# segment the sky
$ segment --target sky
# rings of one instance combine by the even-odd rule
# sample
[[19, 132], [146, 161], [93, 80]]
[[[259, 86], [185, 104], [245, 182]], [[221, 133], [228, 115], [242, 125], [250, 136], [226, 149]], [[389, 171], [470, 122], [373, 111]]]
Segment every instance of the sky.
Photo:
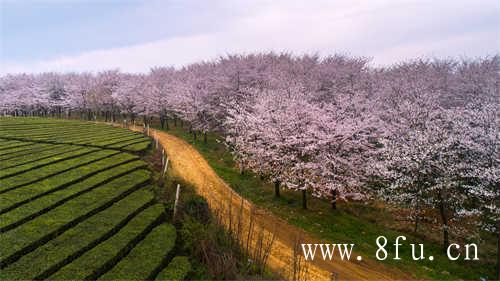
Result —
[[209, 0], [164, 0], [160, 1], [120, 0], [0, 0], [0, 74], [25, 72], [32, 73], [51, 71], [64, 72], [99, 71], [109, 69], [119, 69], [126, 72], [147, 72], [154, 66], [181, 66], [201, 60], [210, 60], [227, 54], [261, 52], [289, 52], [299, 55], [307, 53], [326, 56], [338, 53], [372, 58], [372, 64], [385, 66], [397, 62], [421, 57], [432, 58], [469, 58], [489, 56], [500, 53], [500, 2], [483, 0], [469, 1], [457, 0], [428, 1], [398, 0], [389, 1], [375, 0], [313, 0], [305, 1], [283, 0]]

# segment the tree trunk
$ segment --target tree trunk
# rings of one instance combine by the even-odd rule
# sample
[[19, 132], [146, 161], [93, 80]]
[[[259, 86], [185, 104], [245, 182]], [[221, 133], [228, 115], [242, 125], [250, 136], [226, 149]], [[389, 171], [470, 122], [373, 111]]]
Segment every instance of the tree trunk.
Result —
[[302, 192], [302, 207], [305, 211], [307, 208], [307, 194], [306, 189], [303, 189]]
[[160, 116], [160, 120], [161, 128], [164, 129], [165, 125], [165, 118], [162, 116]]
[[498, 225], [499, 226], [497, 223], [497, 267], [496, 271], [497, 276], [496, 279], [499, 280], [500, 280], [500, 229], [498, 229]]
[[174, 116], [174, 127], [177, 127], [177, 118], [178, 117]]
[[415, 216], [415, 222], [414, 229], [414, 233], [417, 233], [418, 229], [419, 219], [419, 215], [418, 212]]
[[165, 123], [166, 129], [168, 132], [169, 128], [168, 117], [165, 117]]
[[331, 191], [331, 208], [334, 210], [338, 209], [337, 208], [337, 204], [336, 206], [337, 200], [337, 191], [338, 190], [334, 189], [332, 190]]
[[280, 182], [279, 180], [275, 180], [274, 182], [275, 192], [275, 197], [278, 198], [280, 197]]
[[448, 218], [446, 212], [445, 199], [442, 193], [444, 192], [440, 192], [439, 195], [439, 208], [442, 221], [443, 225], [443, 247], [445, 252], [447, 251], [449, 244], [449, 235], [448, 222]]
[[419, 220], [420, 210], [419, 199], [417, 198], [415, 209], [415, 218], [414, 233], [417, 233], [418, 229]]
[[207, 132], [204, 132], [204, 138], [203, 141], [204, 139], [204, 144], [207, 144]]
[[195, 142], [197, 139], [197, 135], [195, 130], [193, 130], [192, 132], [193, 134], [193, 138]]

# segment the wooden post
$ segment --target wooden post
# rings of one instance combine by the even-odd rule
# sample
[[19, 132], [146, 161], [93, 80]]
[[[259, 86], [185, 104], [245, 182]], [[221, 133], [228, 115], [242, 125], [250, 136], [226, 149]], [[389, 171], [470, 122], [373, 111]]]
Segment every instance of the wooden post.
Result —
[[166, 173], [168, 167], [169, 159], [167, 156], [166, 162], [164, 166], [163, 172], [162, 173], [162, 177], [164, 177]]
[[178, 202], [180, 190], [180, 184], [177, 184], [176, 194], [175, 198], [173, 214], [173, 219], [174, 221], [176, 216], [177, 210]]

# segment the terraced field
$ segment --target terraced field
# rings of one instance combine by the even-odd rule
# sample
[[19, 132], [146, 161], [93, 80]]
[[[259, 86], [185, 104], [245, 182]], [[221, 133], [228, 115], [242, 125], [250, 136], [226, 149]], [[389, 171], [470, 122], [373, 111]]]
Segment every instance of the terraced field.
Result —
[[149, 147], [150, 141], [142, 135], [110, 126], [73, 121], [30, 118], [0, 118], [0, 280], [124, 280], [151, 280], [157, 278], [164, 280], [182, 280], [190, 269], [190, 262], [184, 257], [175, 257], [176, 229], [167, 222], [163, 205], [156, 202], [152, 188], [151, 173], [138, 155]]
[[0, 118], [0, 126], [1, 138], [4, 143], [0, 144], [0, 149], [11, 152], [26, 151], [27, 147], [35, 143], [39, 146], [46, 144], [68, 144], [89, 147], [106, 148], [123, 151], [132, 152], [138, 152], [146, 150], [150, 144], [149, 140], [141, 134], [131, 132], [127, 130], [120, 128], [87, 122], [83, 122], [68, 120], [55, 120], [36, 118]]

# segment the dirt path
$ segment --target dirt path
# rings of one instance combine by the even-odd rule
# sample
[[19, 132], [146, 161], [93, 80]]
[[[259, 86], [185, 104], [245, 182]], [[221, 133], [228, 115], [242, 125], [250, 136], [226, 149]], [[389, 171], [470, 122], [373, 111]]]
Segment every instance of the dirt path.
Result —
[[[319, 240], [272, 214], [261, 209], [257, 209], [253, 204], [241, 197], [228, 186], [214, 171], [196, 149], [181, 139], [164, 132], [151, 129], [149, 134], [154, 138], [158, 138], [159, 143], [164, 147], [169, 157], [172, 169], [182, 178], [196, 187], [198, 193], [206, 198], [211, 208], [224, 219], [223, 223], [240, 237], [243, 245], [250, 241], [249, 246], [254, 252], [265, 247], [266, 243], [273, 241], [268, 257], [267, 264], [271, 270], [280, 274], [285, 278], [292, 279], [294, 264], [298, 260], [293, 258], [293, 250], [298, 240], [308, 243], [318, 243]], [[411, 276], [393, 268], [388, 267], [371, 259], [364, 257], [363, 261], [342, 261], [336, 256], [333, 261], [327, 261], [317, 258], [312, 262], [302, 262], [302, 273], [307, 275], [307, 280], [410, 280]], [[142, 127], [132, 127], [131, 130], [142, 131]], [[355, 260], [356, 255], [353, 251], [351, 259]], [[335, 241], [325, 241], [325, 243], [335, 243]]]

